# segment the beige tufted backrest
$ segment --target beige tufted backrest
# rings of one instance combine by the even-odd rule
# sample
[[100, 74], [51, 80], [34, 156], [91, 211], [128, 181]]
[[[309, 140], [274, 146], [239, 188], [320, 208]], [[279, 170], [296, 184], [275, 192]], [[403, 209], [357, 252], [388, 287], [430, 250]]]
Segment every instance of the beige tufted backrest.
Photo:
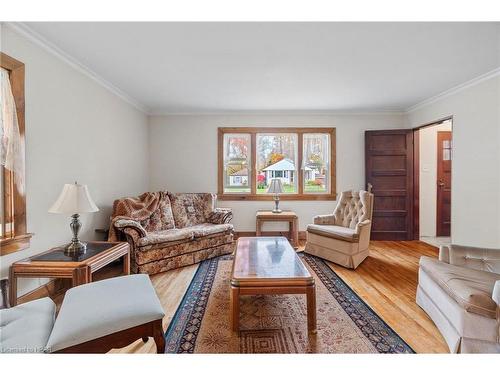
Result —
[[463, 246], [452, 244], [453, 245], [443, 246], [440, 250], [440, 260], [441, 260], [450, 264], [467, 268], [486, 271], [500, 274], [500, 249], [493, 249]]
[[372, 216], [373, 200], [373, 194], [363, 190], [361, 191], [346, 191], [342, 192], [336, 208], [333, 213], [335, 220], [335, 225], [346, 227], [353, 229], [355, 229], [357, 224], [365, 220], [371, 220]]

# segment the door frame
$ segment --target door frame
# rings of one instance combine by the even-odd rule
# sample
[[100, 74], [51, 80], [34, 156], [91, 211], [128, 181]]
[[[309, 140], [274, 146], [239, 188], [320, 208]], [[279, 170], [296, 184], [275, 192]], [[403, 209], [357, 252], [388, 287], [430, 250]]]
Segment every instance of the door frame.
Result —
[[[420, 234], [419, 225], [420, 219], [419, 200], [420, 184], [420, 154], [419, 150], [420, 142], [420, 135], [419, 131], [422, 129], [433, 126], [438, 125], [444, 121], [451, 120], [452, 124], [452, 136], [453, 134], [453, 114], [439, 119], [413, 128], [413, 159], [414, 164], [413, 173], [413, 190], [414, 199], [413, 212], [413, 236], [415, 240], [420, 240]], [[452, 175], [453, 177], [453, 170]]]

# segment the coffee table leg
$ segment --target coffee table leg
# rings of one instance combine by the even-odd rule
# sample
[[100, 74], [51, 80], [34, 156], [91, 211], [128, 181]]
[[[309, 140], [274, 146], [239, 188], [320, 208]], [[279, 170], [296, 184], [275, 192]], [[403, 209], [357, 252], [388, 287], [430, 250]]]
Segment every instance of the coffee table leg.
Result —
[[307, 287], [306, 291], [307, 303], [307, 314], [308, 326], [308, 330], [313, 333], [316, 333], [317, 329], [316, 308], [316, 300], [315, 285], [312, 285]]
[[231, 286], [230, 298], [231, 310], [231, 320], [232, 330], [238, 333], [239, 329], [239, 287]]

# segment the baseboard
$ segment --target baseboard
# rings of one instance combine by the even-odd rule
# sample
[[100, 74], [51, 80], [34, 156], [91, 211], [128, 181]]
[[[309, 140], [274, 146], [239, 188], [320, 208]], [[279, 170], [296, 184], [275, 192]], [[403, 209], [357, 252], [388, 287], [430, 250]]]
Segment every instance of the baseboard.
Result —
[[[261, 231], [261, 236], [283, 236], [287, 237], [288, 235], [288, 231], [263, 231], [262, 233]], [[235, 234], [236, 238], [241, 237], [255, 237], [257, 232], [253, 231], [236, 231]], [[299, 230], [298, 235], [299, 240], [305, 240], [306, 238], [306, 231], [300, 231]]]
[[52, 298], [57, 295], [71, 287], [70, 282], [72, 281], [68, 279], [53, 279], [48, 282], [27, 293], [23, 295], [18, 297], [17, 302], [18, 305], [24, 303], [37, 299], [48, 297]]

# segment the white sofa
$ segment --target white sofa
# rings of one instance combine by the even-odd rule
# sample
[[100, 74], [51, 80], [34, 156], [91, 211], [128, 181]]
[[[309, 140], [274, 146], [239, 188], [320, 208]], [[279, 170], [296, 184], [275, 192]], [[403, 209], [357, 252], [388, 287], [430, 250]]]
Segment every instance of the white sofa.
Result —
[[416, 297], [417, 304], [430, 316], [445, 339], [450, 351], [454, 353], [500, 353], [500, 250], [478, 248], [455, 245], [441, 246], [438, 259], [423, 256], [420, 260], [418, 285]]

